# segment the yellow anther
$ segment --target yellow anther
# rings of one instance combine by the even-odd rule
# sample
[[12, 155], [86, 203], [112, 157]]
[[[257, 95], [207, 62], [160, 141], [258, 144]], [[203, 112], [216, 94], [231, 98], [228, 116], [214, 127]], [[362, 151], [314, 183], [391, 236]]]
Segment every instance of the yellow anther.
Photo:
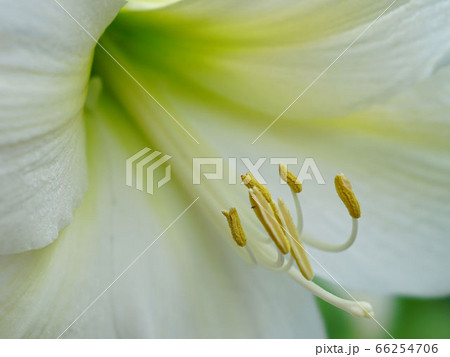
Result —
[[223, 210], [222, 213], [226, 218], [228, 222], [231, 232], [232, 236], [235, 241], [240, 247], [244, 247], [246, 244], [247, 240], [241, 224], [240, 221], [237, 211], [235, 208], [230, 208], [230, 210], [229, 211]]
[[271, 195], [269, 191], [266, 186], [262, 185], [260, 182], [255, 179], [251, 173], [247, 173], [246, 175], [241, 175], [241, 178], [244, 184], [250, 189], [257, 187], [267, 201], [267, 202], [271, 202], [272, 200]]
[[278, 207], [274, 201], [272, 201], [269, 203], [273, 211], [273, 213], [280, 226], [283, 227], [283, 223], [280, 212]]
[[[255, 214], [272, 240], [277, 246], [278, 247], [277, 243], [278, 239], [270, 226], [261, 211], [262, 210], [261, 205], [257, 203], [253, 197], [251, 192], [249, 192], [249, 198], [251, 205], [252, 209], [253, 209]], [[275, 217], [278, 223], [278, 224], [282, 225], [278, 211], [278, 207], [277, 209], [275, 205], [276, 211], [269, 211], [270, 212], [266, 214], [272, 213]], [[270, 204], [271, 208], [273, 209], [274, 202], [272, 201]]]
[[258, 219], [264, 227], [266, 231], [269, 235], [272, 240], [275, 241], [276, 239], [273, 233], [272, 232], [270, 227], [266, 222], [261, 212], [261, 208], [260, 206], [255, 200], [252, 196], [252, 192], [249, 192], [249, 198], [251, 205], [251, 207], [253, 210]]
[[360, 218], [361, 214], [360, 206], [355, 194], [349, 181], [343, 174], [340, 174], [335, 177], [335, 184], [336, 190], [340, 198], [346, 206], [351, 217], [356, 218]]
[[283, 163], [280, 163], [279, 168], [279, 174], [282, 180], [286, 182], [292, 190], [296, 193], [300, 193], [302, 190], [302, 185], [299, 179], [290, 171], [287, 168]]
[[314, 274], [309, 258], [303, 245], [291, 215], [283, 200], [278, 197], [278, 204], [281, 214], [283, 220], [284, 226], [288, 233], [287, 235], [289, 239], [291, 247], [291, 253], [295, 260], [298, 266], [300, 271], [304, 277], [308, 280], [313, 280]]
[[279, 221], [272, 207], [266, 200], [262, 193], [261, 193], [257, 187], [252, 188], [254, 189], [249, 189], [251, 197], [254, 202], [254, 206], [253, 204], [255, 213], [258, 218], [261, 222], [269, 235], [275, 244], [282, 253], [285, 254], [289, 253], [290, 249], [289, 241], [284, 233], [282, 226]]

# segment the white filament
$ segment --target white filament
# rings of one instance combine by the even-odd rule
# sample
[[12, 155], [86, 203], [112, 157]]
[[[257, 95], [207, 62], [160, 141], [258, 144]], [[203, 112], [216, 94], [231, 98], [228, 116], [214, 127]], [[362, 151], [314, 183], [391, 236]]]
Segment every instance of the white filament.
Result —
[[[305, 278], [301, 272], [293, 266], [294, 260], [292, 254], [284, 255], [278, 248], [270, 238], [265, 235], [258, 234], [253, 239], [248, 241], [245, 249], [249, 257], [253, 264], [258, 264], [270, 270], [277, 272], [288, 272], [294, 280], [317, 297], [355, 316], [360, 317], [374, 317], [373, 309], [370, 303], [361, 301], [343, 299], [327, 291], [312, 281]], [[350, 247], [354, 242], [356, 238], [358, 230], [358, 220], [352, 217], [352, 230], [350, 236], [344, 243], [338, 244], [332, 244], [306, 237], [302, 238], [305, 243], [314, 247], [325, 251], [336, 252], [342, 251]], [[301, 205], [297, 194], [291, 189], [294, 201], [297, 217], [297, 229], [299, 238], [303, 230], [303, 218]], [[267, 211], [256, 198], [252, 196], [261, 208], [261, 213], [265, 220], [271, 227], [271, 224], [279, 224], [272, 212]], [[294, 239], [286, 228], [286, 223], [282, 214], [280, 228], [293, 239]], [[253, 194], [253, 190], [249, 189], [249, 193]], [[269, 220], [268, 214], [272, 220]]]
[[336, 245], [317, 240], [313, 238], [304, 237], [303, 240], [305, 243], [318, 249], [325, 251], [334, 252], [338, 252], [343, 251], [349, 248], [355, 241], [357, 236], [358, 228], [358, 220], [352, 217], [352, 230], [350, 235], [348, 239], [344, 243]]
[[[350, 235], [347, 240], [343, 243], [339, 244], [332, 244], [325, 242], [309, 237], [302, 237], [303, 242], [311, 246], [324, 251], [334, 252], [338, 252], [343, 251], [349, 248], [355, 241], [357, 236], [358, 230], [358, 220], [352, 217], [352, 230]], [[291, 190], [293, 195], [297, 216], [297, 228], [300, 236], [303, 229], [303, 221], [301, 205], [298, 196], [295, 192]]]
[[316, 296], [341, 309], [357, 317], [373, 317], [374, 315], [373, 309], [370, 303], [362, 301], [351, 300], [347, 300], [336, 296], [329, 292], [325, 290], [313, 282], [306, 279], [303, 276], [299, 271], [295, 269], [291, 269], [289, 273], [296, 281], [306, 289], [312, 293]]
[[301, 236], [303, 229], [303, 218], [301, 205], [298, 197], [297, 193], [291, 189], [291, 191], [295, 205], [296, 212], [297, 216], [297, 228], [299, 235], [300, 236]]

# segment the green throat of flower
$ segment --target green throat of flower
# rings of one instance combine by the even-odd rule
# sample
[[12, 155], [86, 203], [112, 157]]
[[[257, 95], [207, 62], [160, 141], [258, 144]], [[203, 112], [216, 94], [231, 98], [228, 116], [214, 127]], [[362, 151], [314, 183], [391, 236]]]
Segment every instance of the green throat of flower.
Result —
[[261, 234], [248, 241], [236, 209], [231, 207], [229, 211], [222, 211], [228, 222], [232, 236], [237, 245], [246, 251], [249, 258], [254, 264], [258, 264], [277, 272], [292, 272], [295, 270], [294, 261], [300, 273], [290, 275], [301, 285], [316, 296], [341, 309], [357, 317], [370, 317], [374, 316], [372, 307], [369, 303], [361, 301], [343, 299], [325, 290], [313, 282], [314, 273], [308, 256], [316, 260], [306, 250], [303, 243], [307, 244], [321, 250], [332, 252], [340, 252], [350, 247], [356, 239], [358, 227], [358, 219], [361, 215], [360, 206], [350, 183], [346, 177], [342, 174], [335, 176], [335, 185], [338, 195], [345, 205], [352, 219], [352, 231], [348, 239], [342, 244], [334, 245], [306, 237], [302, 238], [302, 224], [303, 220], [300, 202], [298, 195], [303, 190], [300, 180], [281, 163], [279, 169], [280, 177], [289, 185], [295, 204], [298, 224], [296, 225], [284, 201], [279, 197], [277, 203], [273, 201], [269, 190], [254, 178], [250, 173], [241, 176], [243, 182], [248, 189], [251, 206], [256, 216], [263, 226], [268, 236]]

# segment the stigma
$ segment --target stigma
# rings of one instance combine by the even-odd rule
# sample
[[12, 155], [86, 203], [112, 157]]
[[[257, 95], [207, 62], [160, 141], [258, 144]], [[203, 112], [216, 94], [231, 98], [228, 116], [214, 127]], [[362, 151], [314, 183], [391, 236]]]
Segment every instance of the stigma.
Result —
[[248, 191], [251, 208], [264, 230], [253, 237], [247, 239], [239, 217], [236, 208], [222, 211], [227, 220], [232, 236], [237, 245], [246, 251], [250, 260], [254, 263], [277, 272], [286, 272], [290, 275], [302, 286], [316, 296], [341, 309], [357, 317], [373, 317], [373, 310], [371, 305], [367, 302], [343, 299], [327, 291], [313, 282], [314, 272], [310, 261], [310, 257], [321, 265], [306, 249], [305, 244], [321, 250], [332, 252], [339, 252], [349, 248], [356, 240], [358, 228], [358, 220], [361, 216], [360, 206], [349, 180], [342, 174], [335, 176], [335, 187], [338, 195], [344, 204], [352, 221], [352, 228], [350, 236], [341, 244], [334, 244], [302, 236], [303, 220], [300, 202], [298, 194], [302, 192], [302, 183], [284, 164], [280, 164], [279, 169], [280, 178], [286, 182], [292, 194], [296, 210], [297, 225], [284, 201], [280, 197], [275, 203], [267, 187], [258, 182], [250, 173], [240, 176]]

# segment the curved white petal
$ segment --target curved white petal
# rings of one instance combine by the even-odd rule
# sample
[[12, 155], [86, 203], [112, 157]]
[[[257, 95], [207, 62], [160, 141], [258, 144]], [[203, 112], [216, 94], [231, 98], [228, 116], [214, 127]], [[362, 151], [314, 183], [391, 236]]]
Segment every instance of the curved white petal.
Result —
[[[361, 110], [375, 103], [379, 103], [427, 77], [448, 60], [450, 46], [446, 40], [450, 35], [446, 13], [450, 12], [450, 4], [446, 1], [396, 1], [379, 1], [368, 4], [358, 1], [282, 1], [274, 0], [255, 5], [237, 0], [227, 1], [194, 0], [184, 1], [159, 11], [124, 17], [114, 25], [116, 42], [125, 48], [129, 58], [141, 57], [143, 51], [151, 53], [146, 60], [146, 66], [159, 69], [191, 86], [207, 90], [246, 107], [251, 107], [269, 116], [261, 118], [254, 138], [307, 88], [306, 93], [282, 116], [298, 119], [304, 118], [341, 117], [355, 110]], [[141, 45], [133, 44], [131, 33], [139, 38]]]
[[81, 25], [97, 40], [123, 4], [122, 0], [105, 1], [2, 1], [0, 15], [0, 123], [0, 198], [0, 254], [15, 253], [45, 246], [57, 238], [59, 231], [70, 223], [72, 212], [79, 203], [86, 188], [85, 155], [82, 111], [95, 41], [79, 26]]
[[[74, 222], [61, 233], [61, 237], [53, 244], [41, 250], [0, 257], [1, 292], [0, 297], [0, 336], [5, 337], [58, 337], [154, 240], [158, 239], [135, 264], [130, 267], [61, 337], [161, 337], [281, 337], [323, 337], [324, 333], [320, 316], [312, 296], [302, 291], [286, 277], [262, 270], [251, 270], [217, 235], [216, 221], [203, 219], [199, 214], [209, 197], [202, 197], [162, 235], [161, 234], [196, 197], [196, 192], [182, 192], [179, 187], [175, 164], [171, 161], [174, 175], [173, 180], [151, 195], [125, 185], [125, 160], [149, 144], [121, 112], [121, 108], [111, 99], [102, 103], [103, 114], [88, 118], [88, 143], [90, 187], [84, 201], [76, 212]], [[199, 225], [198, 219], [205, 220]]]
[[[305, 202], [306, 232], [319, 238], [344, 241], [351, 228], [350, 220], [334, 191], [333, 176], [343, 171], [350, 178], [361, 201], [363, 214], [358, 241], [348, 252], [338, 254], [313, 252], [329, 273], [346, 287], [381, 293], [428, 295], [440, 295], [449, 293], [450, 287], [446, 278], [448, 242], [444, 234], [449, 228], [447, 200], [448, 152], [446, 114], [448, 110], [448, 80], [444, 59], [431, 71], [418, 76], [407, 71], [405, 81], [417, 82], [415, 86], [396, 88], [399, 94], [380, 99], [378, 104], [366, 105], [366, 110], [356, 111], [346, 119], [326, 118], [319, 120], [313, 116], [299, 120], [281, 120], [278, 129], [272, 128], [262, 142], [251, 145], [262, 115], [244, 106], [238, 106], [195, 82], [187, 72], [194, 74], [206, 67], [199, 67], [197, 62], [190, 62], [191, 44], [184, 41], [186, 62], [179, 66], [175, 56], [167, 63], [163, 62], [164, 55], [178, 53], [179, 48], [173, 48], [180, 33], [169, 30], [164, 35], [168, 45], [159, 47], [161, 52], [139, 49], [131, 42], [119, 41], [117, 30], [133, 24], [136, 19], [123, 16], [106, 36], [105, 43], [140, 82], [199, 141], [200, 145], [195, 144], [171, 118], [157, 106], [151, 98], [122, 72], [114, 71], [99, 57], [97, 67], [111, 90], [148, 137], [160, 147], [172, 153], [174, 160], [178, 160], [179, 173], [185, 180], [181, 182], [187, 189], [210, 193], [209, 209], [205, 209], [205, 215], [217, 214], [217, 219], [223, 219], [219, 213], [220, 209], [236, 206], [241, 210], [250, 212], [245, 190], [238, 185], [230, 186], [223, 182], [204, 182], [199, 186], [192, 185], [192, 158], [217, 156], [242, 158], [273, 157], [314, 157], [329, 186], [306, 185], [302, 198]], [[149, 26], [147, 34], [140, 32], [140, 39], [146, 45], [153, 27]], [[253, 222], [243, 226], [250, 235], [255, 234]], [[274, 190], [276, 195], [289, 195], [284, 186]], [[273, 177], [270, 182], [278, 182], [276, 168], [272, 167]], [[238, 82], [234, 91], [226, 92], [231, 96], [240, 91]], [[327, 108], [328, 94], [325, 90], [323, 108]], [[316, 264], [317, 273], [333, 279], [319, 268]], [[217, 77], [216, 87], [221, 89], [223, 81]], [[134, 53], [140, 53], [139, 61], [132, 61]], [[137, 29], [144, 30], [146, 26], [138, 21]], [[370, 60], [370, 52], [360, 58]], [[236, 75], [246, 76], [245, 71], [238, 71]], [[223, 238], [230, 239], [226, 230]], [[247, 92], [250, 99], [255, 92]], [[203, 53], [205, 62], [210, 58]], [[170, 71], [175, 65], [178, 71]]]

